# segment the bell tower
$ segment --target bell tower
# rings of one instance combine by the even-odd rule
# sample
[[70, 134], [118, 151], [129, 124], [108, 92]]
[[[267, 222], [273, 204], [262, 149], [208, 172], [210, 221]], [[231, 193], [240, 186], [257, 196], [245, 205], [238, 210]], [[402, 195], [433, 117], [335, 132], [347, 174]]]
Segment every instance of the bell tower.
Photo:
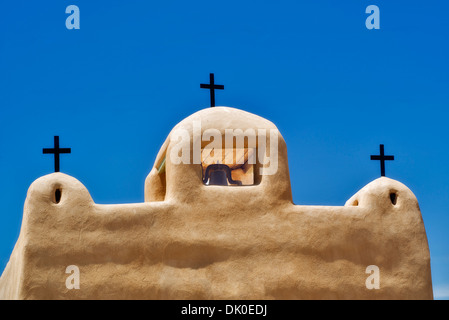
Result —
[[243, 197], [246, 192], [254, 192], [260, 197], [266, 192], [279, 196], [278, 200], [292, 201], [288, 168], [286, 144], [276, 126], [271, 122], [261, 117], [238, 109], [226, 107], [215, 107], [201, 110], [193, 114], [182, 121], [173, 128], [160, 150], [153, 167], [146, 180], [145, 189], [145, 202], [169, 200], [167, 197], [184, 201], [198, 200], [212, 192], [220, 192], [219, 198], [237, 194]]

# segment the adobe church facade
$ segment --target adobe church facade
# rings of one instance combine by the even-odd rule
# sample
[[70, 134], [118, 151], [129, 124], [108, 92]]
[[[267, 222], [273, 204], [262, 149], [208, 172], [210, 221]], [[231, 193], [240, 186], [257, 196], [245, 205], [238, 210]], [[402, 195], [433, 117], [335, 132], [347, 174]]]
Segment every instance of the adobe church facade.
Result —
[[[20, 235], [7, 266], [0, 279], [0, 299], [433, 299], [428, 241], [417, 199], [409, 189], [399, 182], [385, 177], [374, 180], [349, 199], [344, 206], [309, 206], [295, 205], [292, 200], [286, 144], [275, 125], [260, 117], [234, 108], [216, 107], [202, 110], [185, 119], [174, 128], [163, 145], [145, 182], [145, 202], [136, 204], [102, 205], [94, 203], [88, 191], [77, 179], [61, 173], [54, 173], [37, 179], [28, 189]], [[236, 135], [235, 139], [225, 140], [226, 129]], [[209, 146], [213, 139], [215, 143], [213, 153]], [[77, 279], [71, 278], [75, 274], [67, 270], [76, 270]], [[223, 137], [219, 151], [218, 136]]]

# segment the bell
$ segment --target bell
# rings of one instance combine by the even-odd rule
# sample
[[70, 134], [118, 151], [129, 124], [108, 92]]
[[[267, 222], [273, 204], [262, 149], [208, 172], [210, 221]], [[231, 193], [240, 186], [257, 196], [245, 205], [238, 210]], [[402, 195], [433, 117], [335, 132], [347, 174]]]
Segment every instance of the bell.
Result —
[[222, 169], [219, 169], [217, 168], [210, 173], [209, 185], [217, 185], [226, 186], [228, 185], [228, 181], [226, 173], [226, 171]]
[[232, 179], [231, 172], [230, 168], [226, 165], [217, 163], [218, 164], [213, 164], [207, 167], [204, 179], [203, 178], [203, 183], [209, 185], [214, 185], [227, 186], [230, 184], [242, 185], [241, 181], [237, 181]]

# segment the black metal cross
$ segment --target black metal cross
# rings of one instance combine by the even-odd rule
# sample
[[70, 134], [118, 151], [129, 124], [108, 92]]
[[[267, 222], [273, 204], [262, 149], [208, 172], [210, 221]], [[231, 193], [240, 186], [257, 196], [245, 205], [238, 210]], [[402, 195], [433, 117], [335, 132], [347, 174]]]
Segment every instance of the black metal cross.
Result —
[[380, 144], [380, 155], [371, 155], [371, 160], [380, 160], [381, 166], [381, 176], [385, 176], [385, 161], [388, 160], [394, 160], [394, 156], [388, 155], [386, 156], [384, 153], [384, 145], [382, 144]]
[[54, 148], [44, 148], [43, 150], [43, 154], [54, 154], [55, 166], [55, 172], [60, 172], [60, 154], [67, 154], [71, 153], [71, 148], [60, 148], [59, 145], [59, 136], [54, 136]]
[[211, 90], [210, 91], [211, 107], [215, 107], [215, 89], [223, 90], [225, 86], [221, 85], [216, 85], [214, 82], [214, 74], [212, 73], [210, 73], [210, 84], [200, 84], [200, 88], [207, 89]]

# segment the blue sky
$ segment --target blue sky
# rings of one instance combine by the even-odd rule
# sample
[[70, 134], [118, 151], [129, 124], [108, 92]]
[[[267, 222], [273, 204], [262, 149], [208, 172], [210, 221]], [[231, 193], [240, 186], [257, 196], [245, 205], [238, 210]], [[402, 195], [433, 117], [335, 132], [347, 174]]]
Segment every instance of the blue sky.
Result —
[[[61, 171], [77, 178], [86, 186], [97, 203], [131, 203], [143, 201], [143, 183], [165, 138], [173, 126], [188, 115], [209, 105], [209, 91], [198, 88], [200, 83], [207, 83], [210, 72], [214, 72], [216, 83], [225, 85], [225, 90], [216, 92], [216, 105], [236, 107], [268, 118], [276, 124], [287, 142], [294, 203], [308, 205], [343, 205], [353, 194], [380, 174], [378, 161], [369, 161], [369, 155], [378, 153], [380, 143], [385, 144], [386, 154], [395, 154], [395, 161], [387, 163], [386, 175], [409, 186], [418, 198], [430, 246], [434, 291], [437, 299], [449, 298], [449, 165], [448, 131], [449, 105], [449, 1], [318, 0], [314, 1], [84, 1], [17, 1], [2, 2], [0, 17], [0, 172], [2, 179], [0, 197], [0, 271], [5, 267], [19, 234], [23, 205], [29, 185], [38, 178], [53, 171], [53, 157], [42, 154], [42, 147], [52, 147], [54, 135], [60, 135], [61, 147], [72, 147], [72, 155], [61, 155]], [[73, 4], [80, 8], [80, 30], [67, 30], [65, 7]], [[373, 4], [380, 8], [380, 30], [367, 30], [365, 7]]]

